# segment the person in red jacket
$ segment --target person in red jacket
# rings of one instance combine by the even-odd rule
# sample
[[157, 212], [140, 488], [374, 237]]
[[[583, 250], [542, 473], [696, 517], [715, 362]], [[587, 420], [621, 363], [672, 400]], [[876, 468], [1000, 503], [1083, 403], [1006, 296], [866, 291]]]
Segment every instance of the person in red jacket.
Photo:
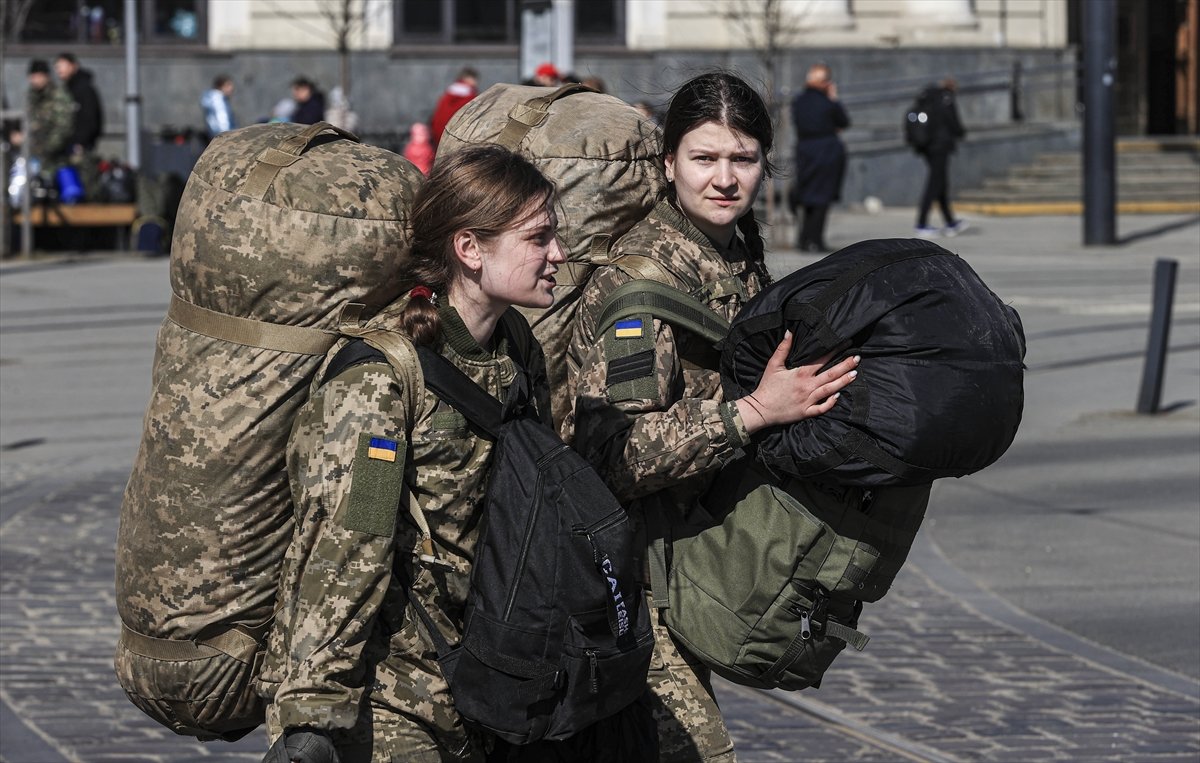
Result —
[[430, 123], [432, 144], [436, 147], [447, 124], [455, 113], [478, 94], [478, 74], [476, 70], [470, 67], [464, 67], [458, 74], [455, 81], [447, 87], [441, 96], [434, 110]]

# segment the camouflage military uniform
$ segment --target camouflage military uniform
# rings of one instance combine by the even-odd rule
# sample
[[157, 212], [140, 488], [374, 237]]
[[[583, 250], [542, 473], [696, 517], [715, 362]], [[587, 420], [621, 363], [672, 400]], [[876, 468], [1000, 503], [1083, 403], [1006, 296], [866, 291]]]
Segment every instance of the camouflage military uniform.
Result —
[[43, 171], [50, 172], [66, 161], [74, 122], [74, 102], [65, 90], [50, 81], [42, 90], [30, 89], [28, 95], [28, 131], [25, 137], [30, 140], [30, 153], [41, 161]]
[[[419, 402], [415, 421], [409, 422], [395, 374], [387, 364], [365, 363], [348, 369], [318, 389], [296, 418], [288, 448], [288, 469], [297, 516], [295, 534], [284, 561], [275, 625], [260, 685], [271, 700], [267, 721], [273, 738], [286, 728], [306, 726], [331, 731], [343, 762], [481, 760], [487, 742], [463, 727], [436, 662], [436, 653], [404, 590], [408, 582], [449, 640], [461, 631], [470, 565], [475, 551], [492, 443], [475, 435], [462, 416], [428, 391]], [[519, 371], [508, 353], [509, 339], [499, 337], [494, 354], [478, 346], [452, 307], [442, 307], [443, 355], [498, 399]], [[419, 533], [407, 512], [396, 508], [416, 500], [425, 514], [441, 558], [457, 565], [453, 571], [432, 570], [414, 562]], [[394, 460], [378, 459], [369, 448], [383, 441], [397, 443]]]
[[[585, 290], [568, 357], [575, 381], [576, 407], [565, 428], [573, 434], [573, 446], [594, 464], [616, 495], [629, 507], [632, 516], [643, 529], [646, 516], [681, 519], [705, 492], [720, 467], [740, 454], [749, 437], [734, 404], [723, 399], [715, 351], [704, 339], [677, 331], [647, 314], [633, 319], [641, 324], [639, 331], [608, 329], [603, 336], [596, 336], [596, 319], [607, 296], [633, 277], [618, 264], [597, 270]], [[711, 309], [729, 319], [769, 280], [764, 268], [752, 261], [744, 243], [737, 237], [729, 251], [721, 252], [672, 205], [664, 200], [614, 246], [613, 257], [634, 254], [651, 258], [675, 277], [675, 286], [704, 299]], [[713, 697], [708, 670], [682, 651], [658, 622], [649, 686], [658, 719], [662, 761], [733, 760], [732, 744]], [[609, 382], [611, 368], [621, 368], [620, 380]]]

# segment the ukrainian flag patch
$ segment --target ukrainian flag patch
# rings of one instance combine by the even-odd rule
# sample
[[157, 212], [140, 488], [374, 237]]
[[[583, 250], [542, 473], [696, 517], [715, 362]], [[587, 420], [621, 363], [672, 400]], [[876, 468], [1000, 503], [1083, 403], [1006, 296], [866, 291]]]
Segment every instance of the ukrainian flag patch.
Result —
[[616, 338], [622, 339], [641, 338], [643, 335], [643, 320], [640, 318], [636, 318], [618, 321], [614, 326]]
[[367, 452], [367, 458], [389, 462], [395, 462], [397, 457], [397, 451], [398, 445], [396, 441], [384, 438], [372, 437], [369, 442]]

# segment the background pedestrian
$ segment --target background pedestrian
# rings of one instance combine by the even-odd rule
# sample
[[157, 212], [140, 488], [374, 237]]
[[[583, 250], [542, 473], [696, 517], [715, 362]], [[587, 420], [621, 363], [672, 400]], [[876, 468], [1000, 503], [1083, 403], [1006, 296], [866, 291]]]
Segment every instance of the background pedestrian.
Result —
[[790, 106], [796, 135], [795, 180], [790, 201], [793, 210], [803, 210], [803, 217], [798, 232], [797, 246], [801, 251], [819, 253], [831, 250], [823, 238], [829, 206], [839, 199], [847, 161], [845, 147], [837, 133], [851, 125], [845, 108], [837, 101], [837, 90], [829, 66], [816, 63], [807, 73], [805, 90], [796, 96]]
[[[928, 115], [930, 136], [926, 146], [918, 149], [928, 168], [927, 178], [921, 199], [916, 224], [916, 236], [930, 238], [942, 233], [949, 236], [957, 235], [969, 226], [965, 220], [955, 218], [950, 205], [948, 173], [950, 156], [966, 133], [961, 123], [956, 103], [957, 84], [953, 78], [946, 78], [936, 85], [929, 86], [922, 94], [918, 102], [922, 110]], [[943, 218], [944, 226], [940, 231], [928, 225], [929, 211], [936, 200]]]
[[325, 120], [325, 99], [323, 94], [317, 87], [315, 83], [305, 77], [298, 77], [292, 83], [291, 87], [293, 99], [296, 105], [290, 121], [303, 124], [313, 124]]
[[76, 57], [67, 51], [58, 55], [54, 62], [54, 71], [74, 103], [74, 113], [73, 126], [70, 142], [70, 153], [75, 156], [94, 153], [97, 142], [103, 131], [103, 111], [100, 97], [93, 83], [93, 76], [90, 71], [81, 67]]
[[200, 103], [204, 113], [206, 131], [210, 140], [218, 134], [234, 129], [236, 125], [230, 102], [235, 86], [230, 76], [223, 74], [214, 78], [211, 88], [203, 93]]
[[433, 112], [430, 123], [430, 135], [432, 144], [436, 147], [447, 124], [455, 113], [478, 94], [478, 73], [473, 67], [463, 67], [458, 73], [454, 82], [447, 87], [440, 97]]

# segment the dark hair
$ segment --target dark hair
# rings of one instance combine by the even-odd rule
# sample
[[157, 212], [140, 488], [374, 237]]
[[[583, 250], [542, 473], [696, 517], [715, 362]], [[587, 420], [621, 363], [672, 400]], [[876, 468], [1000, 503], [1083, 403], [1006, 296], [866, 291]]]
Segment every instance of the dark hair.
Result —
[[[713, 122], [744, 134], [757, 140], [760, 146], [766, 176], [774, 175], [776, 169], [769, 158], [773, 145], [774, 132], [771, 117], [764, 101], [757, 91], [743, 79], [728, 72], [715, 71], [700, 75], [683, 84], [672, 98], [662, 124], [663, 155], [668, 155], [676, 152], [684, 135], [696, 127], [709, 122]], [[761, 262], [764, 255], [762, 237], [752, 208], [736, 222], [756, 258]]]
[[[527, 159], [498, 146], [489, 144], [469, 147], [437, 159], [428, 177], [414, 198], [412, 213], [411, 272], [417, 282], [444, 296], [456, 272], [452, 238], [457, 232], [470, 231], [481, 241], [489, 241], [524, 221], [523, 215], [533, 202], [537, 210], [553, 205], [556, 197], [555, 186]], [[432, 345], [438, 337], [440, 325], [436, 307], [424, 296], [412, 296], [401, 316], [402, 327], [416, 344]]]
[[314, 91], [317, 89], [315, 83], [306, 77], [301, 76], [294, 79], [291, 84], [292, 88], [306, 87]]
[[43, 59], [32, 59], [29, 65], [28, 74], [44, 74], [48, 75], [50, 72], [50, 65]]
[[232, 82], [230, 75], [222, 74], [217, 76], [213, 79], [212, 86], [213, 89], [220, 89], [226, 84]]
[[64, 60], [68, 62], [73, 65], [78, 66], [78, 60], [76, 56], [72, 53], [68, 52], [61, 52], [56, 56], [55, 60]]

